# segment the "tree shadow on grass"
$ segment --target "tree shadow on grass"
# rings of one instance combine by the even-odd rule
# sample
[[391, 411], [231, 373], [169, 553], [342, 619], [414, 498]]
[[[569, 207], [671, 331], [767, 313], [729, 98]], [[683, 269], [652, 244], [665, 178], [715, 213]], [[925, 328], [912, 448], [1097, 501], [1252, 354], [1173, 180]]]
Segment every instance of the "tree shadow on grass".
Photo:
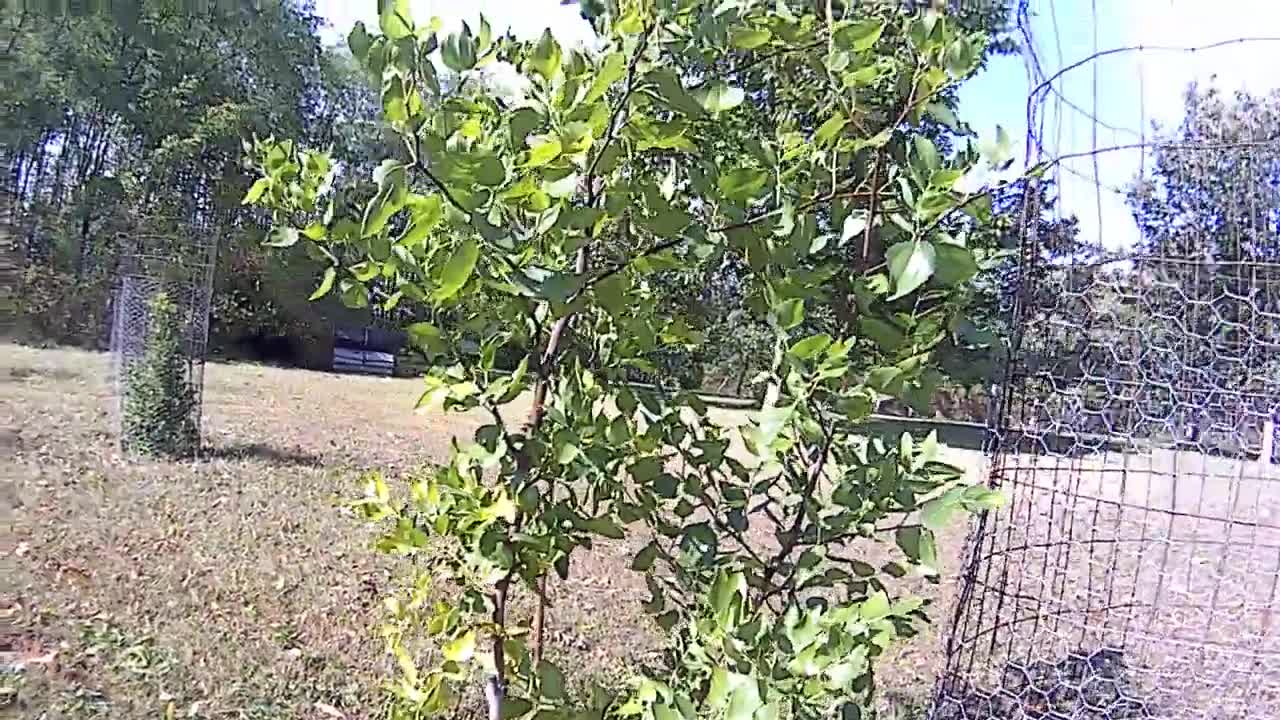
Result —
[[201, 456], [206, 459], [225, 460], [247, 460], [264, 462], [271, 465], [286, 467], [303, 467], [314, 468], [323, 466], [323, 459], [318, 455], [297, 450], [287, 450], [260, 443], [239, 443], [230, 445], [206, 447], [202, 449]]

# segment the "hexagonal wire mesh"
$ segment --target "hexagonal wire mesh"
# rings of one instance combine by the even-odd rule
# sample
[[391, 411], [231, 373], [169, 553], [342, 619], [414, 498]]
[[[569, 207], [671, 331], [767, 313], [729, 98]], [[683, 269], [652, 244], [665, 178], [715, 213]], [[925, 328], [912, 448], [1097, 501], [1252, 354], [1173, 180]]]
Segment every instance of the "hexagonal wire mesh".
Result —
[[[148, 217], [137, 222], [135, 231], [120, 237], [121, 258], [112, 297], [111, 354], [116, 417], [122, 444], [127, 446], [129, 437], [140, 432], [130, 422], [166, 427], [183, 436], [188, 452], [199, 453], [204, 367], [207, 351], [213, 279], [217, 249], [216, 236], [207, 229], [191, 232], [192, 223], [161, 217]], [[142, 412], [130, 409], [131, 394], [140, 392], [132, 373], [147, 361], [149, 346], [161, 333], [174, 332], [178, 368], [174, 382], [168, 384], [169, 390], [182, 397], [152, 403]], [[157, 316], [156, 297], [163, 296], [171, 306], [165, 317]], [[154, 427], [141, 432], [154, 435]]]
[[[1024, 2], [1019, 12], [1029, 79], [1026, 164], [1046, 171], [1025, 190], [1017, 296], [1012, 305], [1014, 337], [989, 433], [990, 483], [1004, 491], [1008, 504], [975, 520], [966, 549], [965, 569], [949, 630], [947, 664], [932, 710], [933, 720], [1033, 718], [1078, 719], [1280, 718], [1280, 467], [1275, 436], [1280, 406], [1280, 94], [1229, 94], [1193, 82], [1215, 52], [1250, 52], [1255, 59], [1280, 55], [1280, 38], [1236, 40], [1191, 49], [1142, 45], [1099, 49], [1108, 3], [1066, 2]], [[1090, 45], [1068, 63], [1063, 34], [1073, 25]], [[1172, 113], [1152, 110], [1171, 94]], [[1166, 81], [1151, 81], [1153, 66]]]

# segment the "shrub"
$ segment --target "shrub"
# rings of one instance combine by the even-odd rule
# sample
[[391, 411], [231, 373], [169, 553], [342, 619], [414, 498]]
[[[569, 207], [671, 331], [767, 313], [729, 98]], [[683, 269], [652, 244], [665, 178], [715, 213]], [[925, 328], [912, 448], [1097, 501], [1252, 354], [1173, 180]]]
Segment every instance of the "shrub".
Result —
[[183, 346], [183, 323], [178, 307], [166, 292], [161, 291], [153, 295], [147, 303], [146, 337], [141, 357], [134, 359], [125, 370], [123, 392], [121, 442], [126, 451], [151, 456], [188, 456], [196, 450], [198, 442], [194, 391], [189, 382], [189, 360]]

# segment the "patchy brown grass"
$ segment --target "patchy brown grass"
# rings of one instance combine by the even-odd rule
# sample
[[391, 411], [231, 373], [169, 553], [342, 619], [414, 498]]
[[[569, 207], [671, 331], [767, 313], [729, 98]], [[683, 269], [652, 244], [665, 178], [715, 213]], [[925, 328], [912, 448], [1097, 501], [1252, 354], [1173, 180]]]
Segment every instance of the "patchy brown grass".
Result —
[[[405, 570], [370, 550], [371, 533], [342, 506], [360, 469], [377, 467], [396, 472], [446, 457], [451, 438], [468, 436], [484, 419], [478, 415], [413, 414], [418, 382], [354, 377], [244, 365], [210, 365], [206, 372], [205, 441], [210, 451], [198, 462], [138, 462], [121, 458], [114, 443], [107, 358], [101, 354], [0, 345], [0, 473], [0, 502], [7, 531], [0, 539], [4, 585], [0, 587], [0, 712], [28, 718], [205, 718], [364, 718], [378, 715], [378, 684], [389, 668], [375, 633], [381, 597]], [[553, 584], [548, 633], [554, 656], [574, 669], [617, 678], [653, 648], [653, 634], [637, 603], [644, 596], [642, 579], [626, 569], [634, 548], [616, 543], [600, 546], [576, 561], [571, 579]], [[927, 692], [936, 674], [938, 641], [931, 633], [911, 642], [887, 666], [883, 683], [892, 695], [915, 699]], [[977, 469], [976, 454], [960, 453], [955, 459]], [[947, 594], [947, 585], [925, 590], [932, 598]], [[959, 531], [947, 543], [958, 548]]]

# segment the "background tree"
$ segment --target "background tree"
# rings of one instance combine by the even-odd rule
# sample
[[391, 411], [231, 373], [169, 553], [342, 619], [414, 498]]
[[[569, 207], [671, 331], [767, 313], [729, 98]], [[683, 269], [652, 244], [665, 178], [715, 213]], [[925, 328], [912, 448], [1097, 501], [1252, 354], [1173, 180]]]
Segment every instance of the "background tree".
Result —
[[142, 232], [150, 214], [178, 220], [185, 232], [217, 234], [221, 248], [214, 331], [224, 345], [255, 334], [282, 332], [317, 312], [293, 302], [297, 293], [283, 290], [299, 273], [275, 273], [261, 259], [265, 228], [253, 212], [238, 205], [248, 181], [240, 164], [242, 138], [267, 128], [287, 128], [291, 134], [333, 147], [339, 159], [363, 157], [379, 136], [375, 127], [377, 100], [366, 76], [353, 70], [348, 56], [322, 49], [317, 34], [320, 21], [310, 3], [270, 3], [257, 10], [241, 3], [196, 13], [163, 1], [115, 5], [113, 13], [63, 16], [23, 15], [5, 41], [9, 51], [0, 87], [0, 162], [6, 170], [5, 191], [13, 200], [26, 284], [21, 312], [36, 338], [96, 345], [104, 341], [109, 280], [129, 238]]
[[1184, 119], [1173, 129], [1158, 129], [1149, 174], [1136, 180], [1128, 197], [1141, 234], [1134, 266], [1133, 293], [1145, 296], [1142, 312], [1155, 320], [1144, 334], [1152, 361], [1143, 364], [1141, 380], [1173, 388], [1205, 386], [1211, 389], [1190, 398], [1185, 391], [1153, 395], [1145, 412], [1156, 419], [1175, 415], [1185, 426], [1218, 426], [1230, 437], [1244, 416], [1265, 417], [1280, 400], [1280, 348], [1273, 342], [1280, 330], [1280, 221], [1274, 209], [1280, 206], [1280, 92], [1259, 96], [1240, 92], [1228, 98], [1216, 89], [1193, 85], [1187, 89]]

